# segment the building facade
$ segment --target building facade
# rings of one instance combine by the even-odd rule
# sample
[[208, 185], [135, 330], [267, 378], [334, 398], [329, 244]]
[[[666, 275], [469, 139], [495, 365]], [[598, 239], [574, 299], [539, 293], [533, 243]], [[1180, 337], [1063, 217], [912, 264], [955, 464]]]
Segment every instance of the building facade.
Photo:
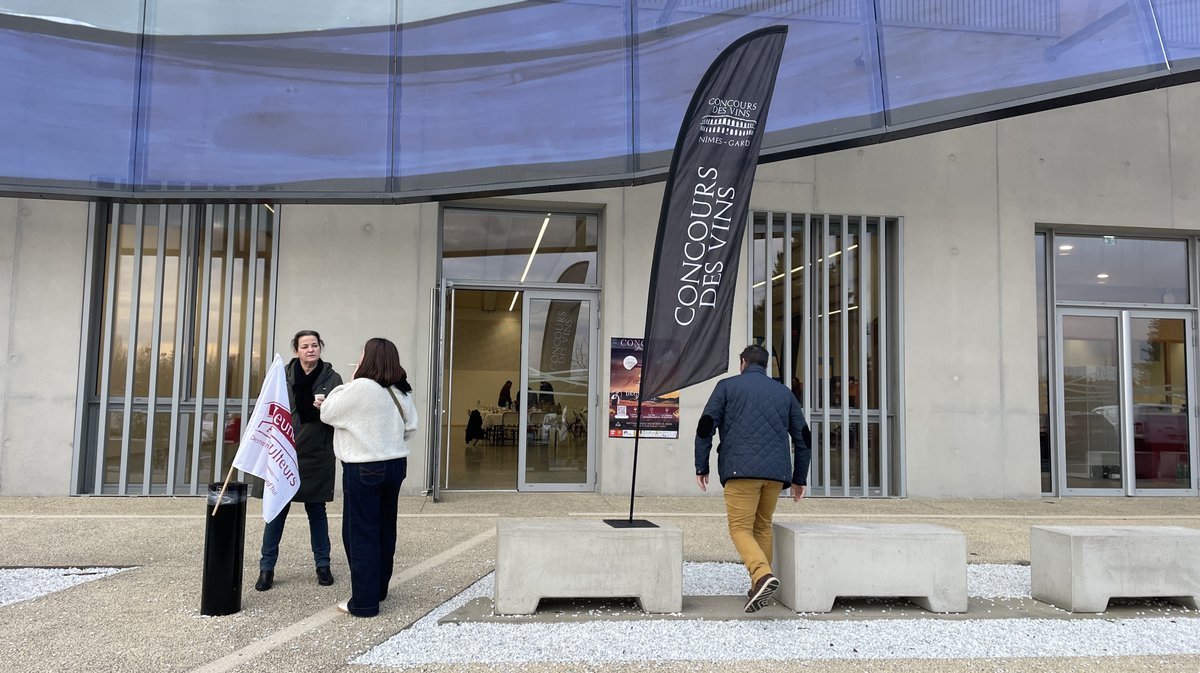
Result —
[[[319, 329], [327, 345], [325, 358], [347, 377], [365, 339], [383, 335], [398, 343], [424, 416], [404, 490], [577, 490], [629, 494], [634, 440], [608, 436], [619, 369], [610, 365], [614, 341], [641, 336], [662, 183], [405, 204], [172, 202], [0, 197], [0, 495], [195, 494], [222, 477], [266, 366], [299, 329]], [[816, 495], [951, 498], [1033, 498], [1045, 494], [1196, 495], [1196, 336], [1200, 209], [1200, 85], [1182, 85], [880, 144], [759, 165], [751, 202], [730, 346], [732, 374], [738, 349], [751, 340], [771, 345], [773, 374], [802, 398], [814, 430], [813, 489]], [[679, 392], [677, 437], [640, 440], [637, 493], [693, 495], [692, 432], [712, 383]], [[475, 446], [463, 434], [472, 408], [492, 417], [487, 436]], [[518, 395], [516, 419], [491, 409], [506, 379]], [[549, 338], [568, 343], [562, 366], [548, 368]]]

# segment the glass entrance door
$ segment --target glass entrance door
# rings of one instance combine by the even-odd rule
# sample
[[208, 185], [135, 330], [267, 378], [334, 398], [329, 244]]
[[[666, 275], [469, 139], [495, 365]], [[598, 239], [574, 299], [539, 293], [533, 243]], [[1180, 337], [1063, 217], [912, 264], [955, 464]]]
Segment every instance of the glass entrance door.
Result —
[[1164, 315], [1132, 313], [1128, 316], [1133, 443], [1133, 485], [1135, 492], [1185, 492], [1193, 486], [1190, 454], [1191, 418], [1194, 414], [1191, 403], [1189, 345], [1192, 341], [1190, 320], [1169, 314]]
[[517, 414], [512, 404], [500, 403], [500, 392], [506, 385], [515, 393], [521, 367], [522, 303], [515, 301], [509, 303], [499, 290], [489, 289], [457, 288], [451, 285], [446, 290], [442, 363], [442, 377], [438, 453], [437, 486], [434, 490], [514, 490], [517, 485]]
[[1194, 494], [1194, 412], [1190, 401], [1195, 392], [1189, 360], [1193, 326], [1189, 313], [1119, 310], [1063, 310], [1059, 312], [1058, 453], [1063, 492], [1069, 494]]
[[448, 286], [445, 302], [440, 417], [437, 436], [438, 458], [435, 490], [590, 490], [594, 488], [593, 438], [589, 423], [591, 402], [595, 398], [593, 366], [598, 308], [595, 293], [554, 291], [520, 291]]
[[594, 294], [541, 291], [526, 291], [524, 295], [522, 342], [524, 365], [521, 377], [519, 427], [520, 449], [518, 467], [519, 490], [590, 490], [594, 489], [593, 438], [589, 422], [592, 403], [596, 398], [593, 370], [599, 309]]

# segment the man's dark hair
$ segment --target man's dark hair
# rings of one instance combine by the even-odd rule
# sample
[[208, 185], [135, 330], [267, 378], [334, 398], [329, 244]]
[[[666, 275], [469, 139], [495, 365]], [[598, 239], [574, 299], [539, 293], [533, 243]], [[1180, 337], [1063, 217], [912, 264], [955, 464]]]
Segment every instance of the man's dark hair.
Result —
[[758, 345], [748, 345], [738, 356], [748, 364], [753, 364], [766, 367], [769, 360], [769, 355], [766, 349]]

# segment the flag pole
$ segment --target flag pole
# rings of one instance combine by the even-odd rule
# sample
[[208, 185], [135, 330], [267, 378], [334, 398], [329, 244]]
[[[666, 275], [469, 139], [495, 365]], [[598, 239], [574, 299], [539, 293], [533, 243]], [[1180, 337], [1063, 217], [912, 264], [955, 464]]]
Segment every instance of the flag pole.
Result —
[[[643, 358], [641, 376], [639, 376], [638, 402], [637, 405], [637, 418], [635, 424], [635, 439], [633, 455], [633, 463], [629, 512], [628, 521], [632, 524], [634, 517], [634, 501], [636, 490], [636, 483], [638, 456], [642, 416], [642, 407], [643, 403], [642, 396], [644, 382], [647, 363], [644, 357]], [[643, 355], [645, 351], [645, 340], [643, 337]]]
[[231, 478], [235, 467], [231, 464], [228, 472], [221, 489], [216, 502], [210, 515], [215, 516]]

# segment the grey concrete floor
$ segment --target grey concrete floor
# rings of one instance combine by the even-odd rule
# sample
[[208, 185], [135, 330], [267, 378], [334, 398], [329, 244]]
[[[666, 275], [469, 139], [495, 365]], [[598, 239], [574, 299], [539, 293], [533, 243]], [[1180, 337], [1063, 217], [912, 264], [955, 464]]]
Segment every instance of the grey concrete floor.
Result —
[[[330, 505], [336, 585], [319, 588], [313, 574], [306, 521], [300, 508], [292, 512], [284, 537], [274, 590], [253, 591], [262, 526], [258, 501], [249, 504], [241, 612], [221, 618], [199, 615], [206, 504], [202, 498], [0, 498], [0, 567], [123, 566], [133, 570], [31, 600], [0, 607], [0, 671], [333, 671], [362, 673], [394, 670], [348, 664], [352, 658], [389, 638], [494, 569], [496, 519], [503, 517], [623, 516], [628, 513], [629, 497], [586, 494], [450, 494], [440, 503], [417, 497], [402, 498], [395, 587], [377, 619], [354, 619], [338, 614], [333, 606], [348, 595], [348, 571], [339, 537], [340, 499]], [[1028, 563], [1028, 526], [1054, 524], [1137, 524], [1200, 527], [1200, 498], [1076, 498], [1035, 500], [867, 500], [807, 499], [799, 504], [781, 500], [777, 516], [786, 519], [922, 522], [948, 526], [966, 533], [970, 563]], [[899, 660], [784, 662], [606, 664], [603, 670], [776, 671], [1200, 671], [1200, 655], [1053, 659]], [[668, 519], [683, 528], [685, 561], [737, 561], [726, 531], [719, 497], [639, 497], [635, 516]], [[529, 664], [520, 670], [584, 671], [597, 667], [581, 664]], [[456, 671], [497, 670], [493, 665], [445, 665], [416, 669]]]

